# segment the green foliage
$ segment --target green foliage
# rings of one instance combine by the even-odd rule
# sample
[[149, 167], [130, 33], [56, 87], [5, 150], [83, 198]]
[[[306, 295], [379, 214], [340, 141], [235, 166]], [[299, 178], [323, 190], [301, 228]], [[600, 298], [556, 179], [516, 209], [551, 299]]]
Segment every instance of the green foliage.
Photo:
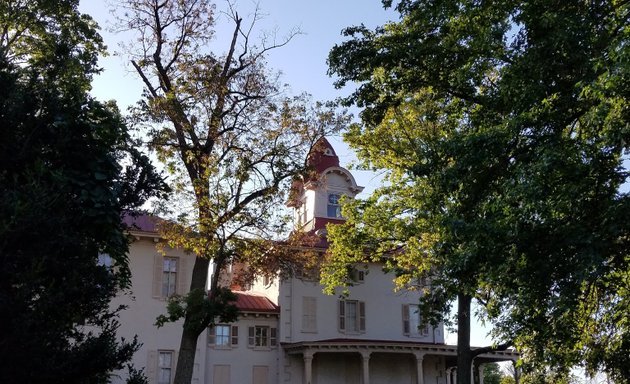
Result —
[[358, 89], [344, 102], [364, 107], [361, 125], [354, 126], [345, 137], [369, 169], [386, 170], [386, 184], [368, 199], [347, 204], [343, 213], [349, 218], [345, 226], [328, 229], [333, 242], [327, 286], [343, 283], [341, 266], [367, 259], [383, 261], [402, 287], [413, 287], [417, 277], [431, 277], [433, 288], [423, 298], [424, 311], [437, 322], [456, 296], [462, 293], [476, 298], [485, 308], [479, 315], [495, 325], [498, 341], [516, 344], [530, 362], [565, 369], [584, 360], [590, 373], [602, 369], [624, 383], [628, 376], [627, 348], [630, 332], [627, 321], [629, 270], [627, 217], [630, 197], [619, 189], [628, 176], [622, 161], [630, 138], [628, 128], [630, 68], [628, 42], [630, 5], [625, 2], [469, 1], [450, 0], [444, 1], [402, 1], [395, 3], [402, 19], [372, 31], [360, 26], [346, 29], [349, 40], [332, 49], [329, 59], [331, 73], [339, 76], [337, 85], [358, 81]]
[[[272, 50], [287, 44], [296, 33], [281, 41], [263, 38], [257, 43], [251, 34], [259, 13], [253, 14], [251, 25], [247, 25], [230, 4], [225, 16], [233, 26], [233, 35], [227, 38], [229, 46], [224, 54], [217, 54], [210, 49], [214, 33], [214, 6], [209, 0], [191, 0], [156, 2], [125, 0], [120, 3], [118, 26], [138, 37], [127, 47], [131, 62], [145, 86], [144, 95], [134, 112], [134, 118], [149, 139], [149, 146], [172, 175], [172, 185], [179, 201], [176, 212], [166, 212], [178, 219], [161, 227], [161, 234], [168, 242], [168, 246], [185, 249], [197, 256], [189, 296], [169, 303], [169, 314], [159, 319], [158, 323], [184, 317], [183, 345], [195, 345], [198, 335], [217, 318], [229, 317], [231, 309], [221, 303], [219, 274], [232, 262], [250, 263], [261, 269], [260, 256], [276, 252], [272, 242], [288, 235], [290, 220], [282, 209], [293, 179], [306, 172], [304, 160], [315, 142], [324, 135], [338, 130], [348, 122], [346, 114], [336, 114], [334, 106], [311, 102], [309, 95], [290, 97], [279, 83], [277, 74], [267, 68], [265, 57]], [[195, 350], [187, 348], [179, 353], [175, 383], [190, 383]], [[198, 297], [205, 288], [210, 260], [215, 266], [215, 278], [210, 282], [211, 296]], [[283, 263], [271, 262], [266, 267], [273, 268]]]
[[536, 370], [523, 374], [519, 381], [520, 383], [527, 384], [579, 384], [583, 382], [576, 376], [572, 374], [563, 372], [557, 372], [541, 369], [543, 370]]
[[139, 370], [129, 365], [128, 366], [128, 377], [126, 381], [127, 384], [149, 384], [149, 380], [148, 379], [144, 373], [144, 369]]
[[[120, 115], [114, 105], [99, 103], [87, 95], [97, 56], [103, 47], [92, 19], [77, 12], [77, 1], [41, 1], [4, 2], [0, 6], [0, 26], [4, 32], [0, 41], [0, 118], [3, 122], [0, 138], [0, 263], [3, 277], [0, 287], [0, 358], [3, 362], [0, 381], [4, 383], [106, 382], [110, 371], [122, 368], [139, 346], [136, 340], [119, 340], [116, 335], [116, 310], [109, 309], [109, 302], [119, 290], [129, 286], [127, 258], [128, 242], [121, 223], [123, 210], [136, 208], [162, 187], [162, 183], [148, 163], [148, 159], [133, 149]], [[112, 268], [99, 264], [98, 257], [107, 253], [112, 259]], [[123, 159], [130, 165], [124, 170], [120, 164]]]
[[190, 292], [184, 296], [175, 295], [169, 298], [167, 306], [167, 315], [160, 315], [155, 322], [158, 327], [162, 327], [166, 323], [178, 321], [188, 315], [186, 326], [193, 330], [218, 323], [230, 323], [237, 319], [238, 311], [233, 303], [237, 300], [237, 296], [227, 288], [223, 287], [219, 287], [214, 292], [214, 297], [209, 301], [207, 294], [204, 290], [195, 290]]
[[503, 377], [500, 366], [496, 363], [491, 363], [483, 365], [483, 384], [501, 384]]

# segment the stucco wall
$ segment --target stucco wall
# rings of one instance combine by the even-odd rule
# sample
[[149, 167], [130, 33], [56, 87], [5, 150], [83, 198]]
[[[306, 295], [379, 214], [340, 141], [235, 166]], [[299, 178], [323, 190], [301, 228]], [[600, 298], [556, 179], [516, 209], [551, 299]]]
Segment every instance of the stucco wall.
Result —
[[[364, 333], [350, 333], [340, 332], [338, 328], [339, 310], [339, 295], [325, 295], [321, 292], [323, 288], [319, 283], [293, 278], [280, 283], [279, 304], [281, 308], [281, 338], [283, 342], [310, 341], [343, 338], [378, 340], [409, 341], [442, 344], [444, 340], [443, 327], [439, 326], [434, 329], [430, 327], [428, 335], [415, 337], [403, 335], [403, 304], [418, 304], [419, 293], [406, 291], [394, 292], [393, 275], [384, 274], [381, 270], [381, 265], [370, 264], [363, 282], [349, 288], [350, 294], [346, 300], [356, 300], [365, 302], [365, 316], [366, 328]], [[317, 311], [316, 316], [317, 327], [316, 332], [304, 332], [302, 328], [303, 306], [303, 300], [304, 296], [316, 298]]]
[[[120, 312], [120, 327], [118, 331], [118, 335], [128, 340], [139, 334], [138, 342], [142, 343], [141, 348], [136, 352], [132, 361], [136, 369], [143, 368], [151, 383], [155, 382], [157, 374], [157, 359], [156, 352], [160, 350], [173, 351], [176, 358], [182, 331], [182, 322], [168, 324], [159, 329], [154, 324], [158, 315], [165, 313], [166, 300], [154, 297], [154, 280], [156, 268], [156, 258], [161, 257], [156, 249], [156, 244], [152, 238], [141, 237], [133, 242], [130, 246], [129, 262], [132, 273], [132, 286], [131, 290], [120, 295], [111, 302], [112, 308], [123, 304], [128, 308]], [[183, 261], [179, 264], [178, 276], [181, 280], [179, 288], [188, 286], [194, 262], [194, 257], [179, 250], [168, 249], [165, 255], [179, 258]], [[202, 341], [206, 339], [205, 331], [200, 337], [200, 341], [195, 360], [193, 383], [202, 383], [204, 379], [202, 363], [205, 359], [205, 345]], [[126, 377], [126, 371], [116, 372], [112, 379], [112, 383], [122, 383]]]
[[[230, 324], [239, 326], [239, 336], [238, 345], [226, 347], [217, 347], [208, 344], [206, 340], [202, 345], [207, 346], [206, 363], [206, 384], [213, 384], [214, 372], [216, 366], [228, 366], [230, 379], [230, 383], [254, 383], [254, 367], [267, 367], [267, 378], [257, 377], [258, 383], [278, 383], [278, 357], [280, 353], [280, 346], [278, 345], [266, 348], [255, 348], [248, 346], [248, 328], [252, 326], [264, 326], [278, 328], [278, 321], [276, 315], [262, 315], [246, 314], [240, 316], [238, 322]], [[261, 370], [256, 371], [260, 374]]]

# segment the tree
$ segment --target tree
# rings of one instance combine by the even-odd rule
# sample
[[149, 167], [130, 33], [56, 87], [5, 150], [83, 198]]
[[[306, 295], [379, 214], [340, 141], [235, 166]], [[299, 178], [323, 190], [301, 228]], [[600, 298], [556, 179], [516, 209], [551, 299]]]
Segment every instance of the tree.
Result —
[[503, 377], [500, 366], [496, 363], [491, 363], [483, 365], [483, 383], [488, 384], [500, 384]]
[[[137, 208], [149, 197], [159, 193], [164, 185], [145, 157], [133, 149], [124, 124], [114, 104], [98, 102], [87, 95], [92, 75], [97, 72], [96, 61], [104, 47], [93, 20], [77, 11], [78, 1], [40, 1], [6, 1], [0, 4], [0, 78], [0, 117], [4, 123], [0, 135], [0, 262], [3, 279], [0, 283], [0, 358], [2, 362], [0, 381], [4, 383], [105, 383], [111, 370], [123, 368], [139, 345], [135, 340], [119, 340], [116, 335], [118, 309], [109, 309], [109, 302], [119, 290], [130, 286], [127, 259], [128, 241], [120, 218], [124, 210]], [[112, 261], [112, 268], [99, 264], [99, 255], [108, 255]], [[127, 165], [124, 169], [119, 163], [124, 160]]]
[[[550, 383], [557, 384], [577, 384], [585, 382], [572, 373], [560, 372], [554, 372], [553, 370], [545, 369], [535, 369], [537, 370], [532, 370], [523, 375], [519, 379], [519, 383], [526, 384], [545, 384]], [[501, 380], [501, 384], [515, 384], [514, 375], [514, 367], [512, 366], [508, 368], [508, 374], [503, 376]]]
[[[250, 25], [244, 25], [243, 20], [230, 4], [226, 16], [234, 23], [226, 54], [218, 55], [212, 52], [210, 44], [214, 34], [214, 6], [206, 0], [160, 1], [126, 0], [120, 6], [119, 29], [135, 31], [138, 39], [129, 48], [131, 63], [144, 83], [145, 91], [134, 117], [148, 126], [148, 144], [173, 174], [173, 186], [183, 202], [178, 208], [178, 221], [163, 227], [162, 231], [170, 246], [191, 250], [196, 256], [189, 295], [171, 301], [168, 315], [160, 318], [159, 322], [185, 319], [175, 376], [175, 383], [190, 383], [198, 335], [218, 319], [233, 320], [235, 312], [229, 302], [233, 298], [226, 287], [220, 287], [219, 274], [232, 262], [241, 261], [256, 269], [264, 265], [269, 269], [283, 265], [274, 242], [283, 235], [288, 221], [280, 209], [291, 180], [305, 171], [305, 159], [314, 142], [327, 132], [340, 128], [348, 119], [319, 104], [311, 106], [306, 96], [287, 97], [279, 85], [277, 76], [266, 67], [265, 56], [269, 51], [281, 47], [290, 41], [294, 33], [279, 41], [265, 34], [257, 45], [253, 41], [252, 31], [259, 15], [257, 10]], [[210, 261], [215, 266], [208, 296], [205, 291]]]
[[[328, 230], [333, 243], [327, 282], [331, 287], [343, 281], [341, 265], [368, 259], [384, 261], [401, 286], [427, 290], [422, 302], [426, 316], [437, 322], [457, 297], [458, 368], [467, 372], [474, 355], [488, 349], [469, 349], [470, 302], [474, 297], [481, 305], [479, 316], [494, 323], [499, 343], [516, 345], [528, 361], [565, 369], [584, 360], [592, 373], [599, 367], [621, 379], [627, 377], [628, 326], [623, 320], [628, 299], [627, 225], [623, 217], [628, 208], [628, 195], [619, 191], [627, 176], [621, 160], [628, 138], [628, 2], [480, 2], [454, 1], [402, 1], [395, 3], [402, 19], [372, 31], [362, 26], [347, 28], [348, 41], [332, 49], [329, 59], [331, 73], [339, 76], [338, 87], [355, 80], [360, 86], [345, 102], [363, 107], [362, 125], [355, 125], [345, 137], [368, 168], [388, 170], [387, 184], [365, 201], [348, 202], [343, 213], [349, 218], [345, 225]], [[416, 277], [430, 277], [431, 288], [413, 286]], [[468, 375], [459, 375], [459, 383], [468, 383]]]
[[503, 376], [501, 379], [500, 384], [515, 384], [515, 380], [513, 377], [509, 376]]

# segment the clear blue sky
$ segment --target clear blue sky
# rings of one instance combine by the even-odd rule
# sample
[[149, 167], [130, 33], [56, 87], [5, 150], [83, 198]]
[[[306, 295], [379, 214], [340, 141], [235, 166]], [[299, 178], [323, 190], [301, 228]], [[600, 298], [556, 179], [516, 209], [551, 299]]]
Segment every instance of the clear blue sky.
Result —
[[[375, 27], [391, 20], [396, 20], [397, 14], [390, 10], [383, 10], [380, 0], [259, 0], [258, 4], [266, 17], [258, 24], [262, 30], [270, 31], [277, 28], [279, 37], [285, 35], [293, 28], [299, 28], [303, 34], [297, 36], [286, 46], [272, 52], [268, 58], [270, 67], [283, 73], [282, 82], [289, 84], [294, 95], [304, 92], [312, 94], [315, 100], [331, 100], [349, 93], [352, 89], [336, 90], [333, 86], [333, 79], [327, 75], [326, 59], [329, 51], [336, 44], [342, 41], [341, 30], [346, 27], [363, 23], [369, 27]], [[102, 29], [101, 33], [110, 51], [110, 56], [102, 59], [99, 63], [104, 69], [103, 73], [94, 80], [92, 94], [100, 100], [115, 99], [122, 111], [140, 98], [142, 86], [129, 64], [123, 58], [112, 54], [118, 49], [118, 42], [125, 39], [124, 35], [118, 35], [107, 32], [112, 20], [106, 1], [94, 0], [82, 0], [80, 8], [83, 13], [89, 14], [98, 22]], [[378, 178], [368, 172], [352, 170], [358, 183], [366, 187], [364, 193], [370, 193], [378, 183]], [[346, 165], [356, 157], [339, 138], [333, 138], [332, 143], [340, 158], [342, 165]], [[216, 36], [217, 44], [230, 38], [232, 30], [225, 17], [219, 20]], [[477, 323], [473, 328], [471, 339], [472, 345], [486, 345], [489, 341], [485, 336], [487, 331]], [[254, 7], [254, 1], [235, 1], [238, 12], [246, 21]], [[456, 342], [456, 334], [447, 334], [447, 341], [450, 345]], [[216, 1], [218, 11], [224, 10], [227, 6], [223, 0]]]

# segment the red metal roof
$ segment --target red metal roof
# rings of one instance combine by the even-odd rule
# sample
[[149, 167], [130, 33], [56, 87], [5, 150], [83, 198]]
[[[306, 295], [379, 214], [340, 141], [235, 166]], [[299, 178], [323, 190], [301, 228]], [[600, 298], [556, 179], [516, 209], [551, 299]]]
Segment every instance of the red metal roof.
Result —
[[157, 233], [157, 222], [162, 219], [158, 217], [147, 214], [138, 214], [124, 213], [122, 220], [129, 230], [141, 231], [144, 232]]
[[251, 292], [234, 292], [237, 297], [236, 305], [240, 312], [252, 312], [275, 313], [279, 314], [280, 308], [264, 295]]
[[333, 147], [325, 137], [322, 137], [316, 142], [308, 156], [308, 164], [312, 167], [319, 173], [321, 173], [327, 169], [331, 167], [339, 167], [339, 159]]

